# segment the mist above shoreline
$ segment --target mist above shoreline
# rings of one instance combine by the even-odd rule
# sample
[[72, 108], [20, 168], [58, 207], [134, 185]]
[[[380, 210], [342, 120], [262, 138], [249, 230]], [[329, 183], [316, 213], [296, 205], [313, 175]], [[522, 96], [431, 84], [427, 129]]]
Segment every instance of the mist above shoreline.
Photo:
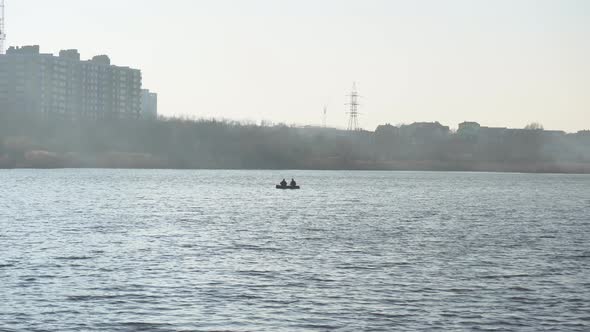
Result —
[[485, 127], [473, 122], [464, 122], [456, 132], [437, 122], [419, 123], [397, 126], [381, 125], [374, 131], [351, 131], [311, 126], [299, 127], [267, 123], [257, 124], [215, 119], [160, 118], [156, 120], [113, 120], [67, 119], [27, 113], [5, 113], [0, 113], [0, 168], [150, 168], [183, 169], [289, 169], [414, 170], [590, 173], [590, 131], [569, 134], [559, 131], [550, 131], [539, 128], [519, 129]]

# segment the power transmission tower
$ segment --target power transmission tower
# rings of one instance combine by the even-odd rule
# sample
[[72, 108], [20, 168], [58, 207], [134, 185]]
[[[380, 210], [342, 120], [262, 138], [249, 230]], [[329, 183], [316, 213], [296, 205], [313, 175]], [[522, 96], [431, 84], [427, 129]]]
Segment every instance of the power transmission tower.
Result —
[[326, 128], [327, 126], [327, 116], [328, 106], [324, 106], [323, 111], [323, 116], [322, 120], [323, 128]]
[[346, 96], [350, 98], [349, 103], [345, 104], [350, 107], [347, 113], [349, 115], [348, 130], [351, 131], [360, 131], [361, 129], [359, 125], [358, 119], [360, 114], [359, 111], [359, 105], [360, 107], [359, 100], [360, 96], [359, 95], [356, 88], [356, 83], [353, 83], [353, 87], [351, 93]]
[[5, 26], [5, 19], [4, 0], [0, 0], [0, 54], [4, 54], [5, 50], [4, 44], [6, 39]]

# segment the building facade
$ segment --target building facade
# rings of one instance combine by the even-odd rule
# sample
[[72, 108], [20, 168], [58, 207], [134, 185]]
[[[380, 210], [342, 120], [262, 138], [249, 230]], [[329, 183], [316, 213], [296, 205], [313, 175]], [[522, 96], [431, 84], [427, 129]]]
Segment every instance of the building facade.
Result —
[[150, 92], [150, 90], [142, 89], [141, 92], [141, 117], [145, 119], [156, 119], [158, 115], [157, 107], [158, 97], [156, 93]]
[[82, 61], [77, 50], [62, 50], [58, 56], [40, 53], [39, 46], [10, 47], [4, 55], [0, 55], [0, 111], [25, 112], [32, 112], [50, 115], [57, 115], [69, 118], [81, 117], [99, 119], [138, 119], [141, 114], [141, 83], [142, 79], [140, 70], [112, 65], [107, 55], [96, 56], [90, 60]]

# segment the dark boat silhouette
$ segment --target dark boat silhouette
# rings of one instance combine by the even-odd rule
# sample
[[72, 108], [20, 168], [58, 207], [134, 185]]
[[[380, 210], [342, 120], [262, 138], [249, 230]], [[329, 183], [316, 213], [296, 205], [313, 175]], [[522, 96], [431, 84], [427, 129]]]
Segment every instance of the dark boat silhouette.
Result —
[[289, 186], [291, 185], [284, 186], [280, 185], [276, 185], [276, 189], [287, 190], [296, 190], [300, 189], [300, 186], [296, 185], [297, 186]]

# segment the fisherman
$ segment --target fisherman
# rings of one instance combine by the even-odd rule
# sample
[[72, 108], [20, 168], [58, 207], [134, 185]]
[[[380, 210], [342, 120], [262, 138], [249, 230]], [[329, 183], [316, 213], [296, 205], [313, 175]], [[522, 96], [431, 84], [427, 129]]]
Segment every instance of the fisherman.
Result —
[[297, 185], [294, 179], [292, 177], [290, 184], [291, 187], [295, 187]]
[[283, 179], [280, 184], [282, 187], [286, 187], [287, 185], [287, 183], [285, 179]]

